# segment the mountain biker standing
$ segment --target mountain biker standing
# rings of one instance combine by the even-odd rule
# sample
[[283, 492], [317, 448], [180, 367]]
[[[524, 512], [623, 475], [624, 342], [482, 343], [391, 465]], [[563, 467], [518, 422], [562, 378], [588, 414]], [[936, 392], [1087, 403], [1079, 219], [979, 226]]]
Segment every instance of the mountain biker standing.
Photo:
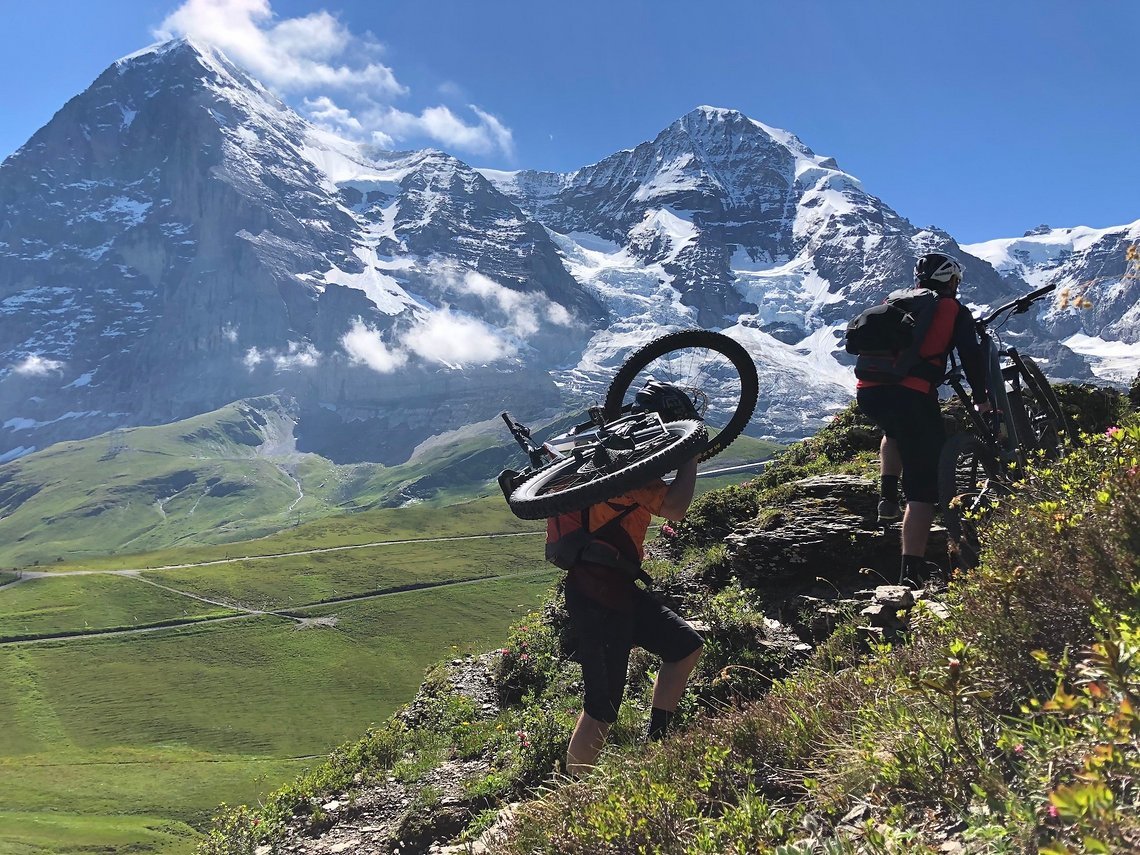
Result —
[[[695, 492], [697, 457], [681, 464], [671, 485], [659, 479], [616, 498], [591, 506], [582, 516], [597, 539], [621, 557], [607, 564], [585, 559], [585, 554], [570, 567], [565, 583], [566, 605], [575, 642], [573, 658], [581, 664], [583, 676], [583, 706], [567, 749], [566, 769], [569, 774], [581, 775], [594, 765], [623, 701], [630, 651], [635, 645], [661, 657], [663, 663], [654, 684], [648, 736], [652, 741], [664, 737], [691, 674], [702, 652], [703, 640], [694, 628], [635, 583], [644, 552], [644, 540], [654, 514], [675, 521], [683, 519]], [[548, 526], [548, 550], [558, 540], [564, 521], [577, 525], [577, 512], [550, 519]], [[590, 558], [597, 558], [602, 550], [590, 550]]]
[[934, 290], [939, 296], [934, 317], [918, 350], [919, 362], [909, 375], [894, 383], [875, 382], [860, 379], [857, 384], [857, 406], [885, 432], [880, 445], [881, 486], [878, 513], [880, 523], [899, 519], [899, 474], [908, 503], [903, 518], [901, 578], [913, 578], [932, 569], [924, 558], [937, 500], [937, 468], [945, 434], [937, 393], [950, 351], [956, 350], [971, 388], [973, 401], [980, 413], [990, 411], [983, 354], [971, 314], [957, 299], [957, 289], [963, 278], [963, 267], [954, 256], [934, 251], [919, 258], [914, 269], [916, 287]]

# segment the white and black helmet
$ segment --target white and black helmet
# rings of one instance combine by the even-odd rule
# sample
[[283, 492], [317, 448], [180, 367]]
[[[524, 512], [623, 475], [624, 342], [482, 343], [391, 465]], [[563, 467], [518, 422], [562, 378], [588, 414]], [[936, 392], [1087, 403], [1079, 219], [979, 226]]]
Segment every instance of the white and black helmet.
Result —
[[960, 282], [963, 278], [963, 269], [961, 263], [954, 257], [945, 253], [933, 252], [924, 255], [918, 259], [914, 268], [915, 281], [919, 284], [928, 284], [936, 290], [950, 286], [955, 276]]

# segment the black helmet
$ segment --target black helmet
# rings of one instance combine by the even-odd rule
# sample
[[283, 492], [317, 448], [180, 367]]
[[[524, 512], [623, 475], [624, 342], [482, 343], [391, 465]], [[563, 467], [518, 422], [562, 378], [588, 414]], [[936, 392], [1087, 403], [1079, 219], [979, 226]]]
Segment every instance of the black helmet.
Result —
[[955, 276], [959, 282], [963, 279], [963, 269], [961, 263], [953, 256], [939, 252], [932, 252], [924, 255], [917, 260], [914, 269], [915, 283], [938, 290], [942, 290], [950, 287]]
[[660, 413], [663, 421], [671, 421], [700, 418], [691, 398], [684, 390], [673, 385], [660, 382], [650, 377], [643, 388], [635, 394], [635, 405], [642, 410]]

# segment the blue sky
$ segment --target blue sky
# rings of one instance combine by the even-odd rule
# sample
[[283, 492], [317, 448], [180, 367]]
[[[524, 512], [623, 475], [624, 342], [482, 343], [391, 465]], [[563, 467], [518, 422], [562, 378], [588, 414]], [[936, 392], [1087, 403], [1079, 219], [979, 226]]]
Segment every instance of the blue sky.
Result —
[[3, 0], [0, 4], [1, 157], [10, 154], [113, 60], [153, 42], [157, 31], [213, 40], [317, 122], [403, 149], [434, 144], [477, 166], [571, 170], [648, 139], [697, 104], [729, 107], [796, 134], [817, 153], [834, 156], [841, 166], [915, 225], [937, 224], [963, 242], [1018, 235], [1039, 223], [1104, 227], [1140, 219], [1140, 112], [1137, 96], [1140, 3], [1126, 2], [841, 0], [678, 2], [671, 0], [577, 0], [571, 3], [512, 0], [330, 0], [326, 3], [292, 0]]

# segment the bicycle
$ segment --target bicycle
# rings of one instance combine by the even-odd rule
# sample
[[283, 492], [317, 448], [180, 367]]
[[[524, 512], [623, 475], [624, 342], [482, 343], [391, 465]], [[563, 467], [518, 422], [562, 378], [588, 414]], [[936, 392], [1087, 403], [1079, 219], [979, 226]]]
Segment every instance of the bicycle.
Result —
[[[505, 412], [500, 415], [528, 458], [529, 467], [521, 471], [506, 469], [499, 475], [498, 482], [513, 513], [523, 519], [540, 519], [579, 510], [636, 488], [671, 471], [695, 456], [702, 462], [723, 451], [746, 428], [758, 399], [758, 378], [754, 362], [742, 345], [725, 335], [707, 330], [687, 330], [660, 336], [638, 349], [620, 366], [608, 388], [604, 404], [588, 409], [588, 420], [551, 439], [539, 442], [530, 429]], [[699, 418], [664, 421], [659, 413], [645, 410], [636, 402], [636, 393], [650, 381], [664, 382], [685, 392]]]
[[963, 386], [963, 371], [954, 356], [943, 382], [949, 385], [967, 413], [969, 430], [950, 436], [941, 452], [938, 469], [939, 502], [955, 566], [967, 570], [978, 565], [979, 546], [974, 519], [992, 504], [993, 497], [1007, 493], [1023, 474], [1027, 463], [1036, 456], [1055, 460], [1062, 453], [1064, 440], [1076, 445], [1079, 436], [1066, 417], [1046, 377], [1033, 360], [1011, 347], [1002, 347], [998, 332], [1015, 315], [1027, 312], [1032, 305], [1055, 290], [1055, 284], [1040, 288], [1001, 306], [975, 322], [983, 350], [991, 410], [987, 415], [977, 412]]

